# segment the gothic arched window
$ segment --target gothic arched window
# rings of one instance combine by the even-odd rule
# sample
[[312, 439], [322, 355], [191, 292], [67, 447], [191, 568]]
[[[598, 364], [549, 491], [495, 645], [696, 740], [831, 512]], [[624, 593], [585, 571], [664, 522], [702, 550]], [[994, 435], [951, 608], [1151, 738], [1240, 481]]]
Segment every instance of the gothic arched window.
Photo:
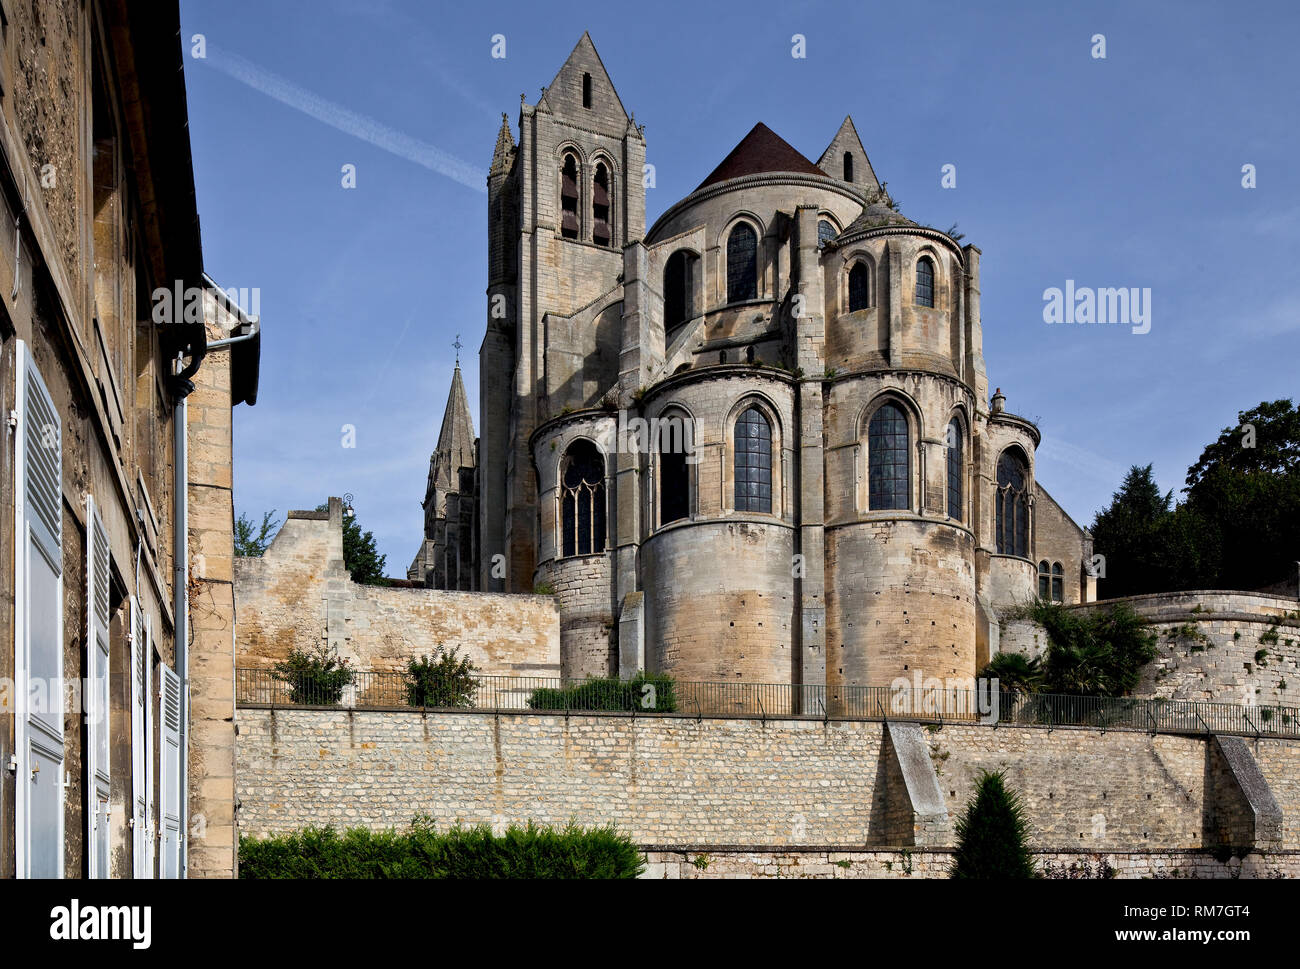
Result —
[[770, 513], [772, 509], [772, 428], [766, 417], [757, 407], [750, 407], [736, 420], [734, 443], [735, 505], [736, 511], [746, 511]]
[[875, 412], [868, 425], [868, 454], [869, 510], [906, 509], [910, 507], [910, 435], [906, 416], [899, 406], [887, 402]]
[[602, 161], [596, 165], [593, 183], [593, 243], [604, 246], [609, 246], [612, 238], [610, 220], [611, 206], [609, 170]]
[[955, 418], [949, 422], [947, 433], [947, 513], [949, 518], [958, 521], [963, 520], [963, 443], [962, 426], [959, 420]]
[[596, 554], [604, 551], [606, 527], [605, 462], [598, 449], [590, 441], [578, 440], [570, 446], [561, 464], [561, 498], [562, 556]]
[[578, 213], [579, 203], [578, 180], [578, 166], [576, 157], [571, 153], [565, 153], [561, 174], [561, 230], [563, 238], [574, 239], [579, 238], [579, 222]]
[[853, 157], [851, 152], [845, 152], [843, 156], [843, 180], [849, 182], [853, 181], [854, 168]]
[[1051, 570], [1048, 560], [1041, 560], [1038, 565], [1038, 598], [1044, 601], [1050, 601], [1050, 592]]
[[727, 244], [727, 303], [741, 302], [757, 298], [757, 236], [753, 228], [745, 223], [739, 223], [730, 233]]
[[1060, 562], [1053, 564], [1052, 569], [1051, 596], [1053, 602], [1064, 602], [1063, 588], [1064, 570]]
[[659, 525], [663, 525], [689, 517], [690, 478], [687, 458], [694, 440], [689, 418], [675, 412], [660, 419], [656, 426], [659, 430], [657, 445], [659, 460]]
[[849, 274], [849, 311], [852, 312], [868, 308], [869, 304], [869, 271], [866, 264], [860, 261], [854, 263]]
[[664, 298], [664, 327], [667, 334], [694, 317], [693, 294], [696, 257], [690, 251], [683, 249], [675, 252], [670, 256], [665, 267], [663, 284]]
[[818, 222], [818, 247], [821, 248], [828, 242], [832, 240], [838, 235], [838, 231], [832, 222], [823, 219]]
[[1028, 557], [1029, 510], [1027, 465], [1017, 452], [1009, 449], [1000, 456], [997, 468], [997, 495], [995, 507], [995, 533], [998, 553], [1023, 557]]
[[916, 265], [915, 302], [919, 305], [934, 307], [934, 264], [928, 256], [920, 259]]

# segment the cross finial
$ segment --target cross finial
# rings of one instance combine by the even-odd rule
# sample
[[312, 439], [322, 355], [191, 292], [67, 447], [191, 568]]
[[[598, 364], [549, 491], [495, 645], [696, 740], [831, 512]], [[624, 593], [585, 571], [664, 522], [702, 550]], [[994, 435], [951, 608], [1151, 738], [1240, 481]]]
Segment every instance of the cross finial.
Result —
[[452, 344], [456, 351], [456, 366], [459, 367], [459, 350], [463, 347], [459, 339], [460, 335], [459, 332], [456, 336], [456, 340]]

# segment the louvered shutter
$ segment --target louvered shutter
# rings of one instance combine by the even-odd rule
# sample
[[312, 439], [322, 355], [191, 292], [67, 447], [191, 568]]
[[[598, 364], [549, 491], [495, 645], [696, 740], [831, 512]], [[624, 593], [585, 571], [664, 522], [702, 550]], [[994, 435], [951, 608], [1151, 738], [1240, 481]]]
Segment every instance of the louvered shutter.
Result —
[[63, 630], [61, 418], [25, 343], [18, 340], [16, 354], [15, 523], [15, 744], [18, 756], [16, 815], [16, 872], [21, 877], [61, 878], [64, 873], [64, 819]]
[[138, 602], [132, 596], [131, 603], [131, 725], [132, 779], [132, 841], [134, 878], [145, 878], [146, 860], [146, 831], [145, 720], [145, 639], [144, 626]]
[[180, 878], [181, 814], [181, 761], [180, 730], [182, 710], [180, 678], [164, 664], [161, 668], [160, 687], [161, 742], [160, 771], [160, 834], [161, 878]]
[[110, 802], [109, 711], [109, 588], [110, 554], [108, 537], [92, 496], [87, 496], [87, 604], [88, 624], [87, 647], [87, 686], [84, 697], [87, 720], [87, 785], [85, 797], [85, 809], [88, 831], [87, 850], [90, 878], [109, 878], [109, 808]]

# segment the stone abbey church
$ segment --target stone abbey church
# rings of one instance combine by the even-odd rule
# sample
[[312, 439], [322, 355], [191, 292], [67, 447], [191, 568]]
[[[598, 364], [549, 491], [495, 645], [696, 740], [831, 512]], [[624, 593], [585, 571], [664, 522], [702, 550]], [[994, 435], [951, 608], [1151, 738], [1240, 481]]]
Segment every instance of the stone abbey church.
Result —
[[[624, 107], [589, 36], [584, 35], [536, 104], [521, 103], [517, 143], [504, 116], [488, 177], [488, 309], [480, 356], [480, 434], [476, 438], [458, 366], [423, 498], [425, 533], [408, 577], [438, 588], [503, 592], [555, 591], [560, 606], [562, 673], [573, 678], [665, 671], [680, 680], [882, 686], [902, 677], [970, 678], [998, 648], [997, 609], [1040, 595], [1070, 603], [1092, 600], [1091, 540], [1038, 483], [1034, 467], [1039, 429], [990, 395], [982, 348], [980, 249], [903, 217], [883, 188], [849, 117], [814, 162], [760, 122], [684, 197], [646, 227], [645, 133]], [[688, 433], [640, 437], [623, 433], [635, 418]]]

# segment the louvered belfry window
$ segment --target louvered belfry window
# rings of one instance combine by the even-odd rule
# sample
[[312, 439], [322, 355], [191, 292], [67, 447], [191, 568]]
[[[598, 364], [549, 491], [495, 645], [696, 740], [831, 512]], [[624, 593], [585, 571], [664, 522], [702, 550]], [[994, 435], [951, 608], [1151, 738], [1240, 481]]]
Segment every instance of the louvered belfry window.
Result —
[[604, 163], [597, 163], [593, 184], [593, 240], [597, 245], [610, 246], [612, 239], [612, 232], [610, 222], [611, 205], [609, 172]]
[[727, 298], [729, 303], [741, 302], [757, 298], [757, 236], [753, 228], [742, 222], [732, 230], [728, 238], [727, 247]]
[[735, 499], [736, 510], [766, 513], [772, 512], [772, 432], [770, 423], [757, 407], [749, 407], [738, 419], [735, 425], [734, 451]]
[[906, 416], [896, 404], [886, 403], [879, 408], [871, 418], [868, 428], [868, 458], [869, 510], [899, 510], [910, 508], [910, 434]]
[[605, 462], [598, 449], [590, 441], [580, 440], [570, 446], [562, 463], [561, 502], [562, 556], [597, 554], [605, 551], [606, 515], [605, 486]]
[[564, 238], [575, 239], [579, 238], [579, 212], [578, 168], [575, 156], [566, 153], [561, 174], [561, 233]]
[[1028, 470], [1024, 461], [1014, 451], [1006, 451], [999, 459], [997, 470], [997, 494], [995, 506], [995, 531], [998, 554], [1028, 557], [1029, 512], [1027, 488], [1028, 482]]

